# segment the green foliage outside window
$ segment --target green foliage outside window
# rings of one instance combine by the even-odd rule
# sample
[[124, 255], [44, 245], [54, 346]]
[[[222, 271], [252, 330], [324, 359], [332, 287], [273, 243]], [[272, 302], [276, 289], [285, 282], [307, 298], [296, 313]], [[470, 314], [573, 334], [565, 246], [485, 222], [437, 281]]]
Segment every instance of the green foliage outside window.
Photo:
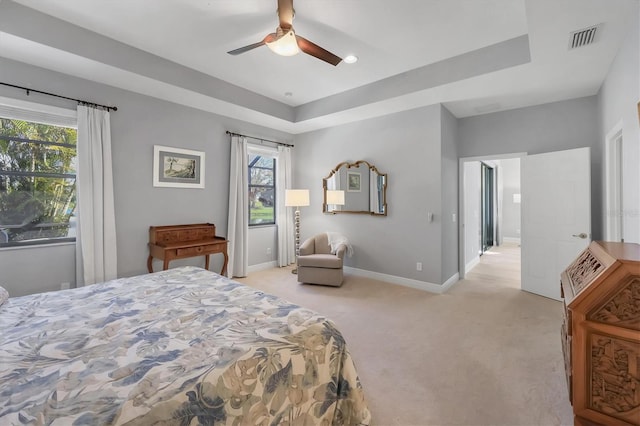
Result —
[[73, 237], [75, 230], [70, 228], [69, 223], [76, 209], [76, 151], [77, 133], [76, 129], [10, 119], [0, 118], [0, 246], [17, 244], [26, 241], [51, 242], [57, 239]]
[[249, 225], [254, 225], [275, 224], [275, 202], [276, 198], [275, 187], [275, 158], [249, 154]]

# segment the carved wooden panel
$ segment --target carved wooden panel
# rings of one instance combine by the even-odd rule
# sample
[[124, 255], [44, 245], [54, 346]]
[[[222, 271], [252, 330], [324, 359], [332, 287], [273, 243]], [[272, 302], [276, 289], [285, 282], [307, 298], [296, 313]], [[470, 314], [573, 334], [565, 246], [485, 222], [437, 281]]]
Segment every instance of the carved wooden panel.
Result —
[[585, 250], [581, 254], [566, 270], [568, 276], [574, 293], [576, 295], [584, 288], [594, 280], [598, 275], [604, 271], [604, 266], [589, 250]]
[[600, 322], [630, 328], [636, 330], [640, 330], [640, 277], [634, 277], [612, 298], [601, 308], [588, 317], [590, 319]]
[[569, 400], [573, 402], [572, 384], [572, 380], [571, 373], [572, 375], [571, 360], [571, 341], [572, 337], [567, 333], [568, 325], [564, 320], [561, 329], [561, 333], [562, 347], [564, 360], [565, 374], [567, 383], [567, 387], [569, 394]]
[[592, 409], [634, 424], [638, 424], [638, 415], [640, 415], [640, 344], [604, 335], [591, 334], [591, 356], [589, 360], [590, 392], [588, 403]]

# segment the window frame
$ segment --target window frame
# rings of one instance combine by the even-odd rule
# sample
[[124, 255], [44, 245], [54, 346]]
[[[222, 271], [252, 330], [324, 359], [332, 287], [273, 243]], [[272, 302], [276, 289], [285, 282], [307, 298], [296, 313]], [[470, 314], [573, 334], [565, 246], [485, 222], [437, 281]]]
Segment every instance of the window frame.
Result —
[[[251, 188], [268, 188], [273, 190], [273, 221], [269, 222], [253, 223], [251, 221], [251, 209], [248, 205], [248, 224], [249, 228], [252, 228], [264, 226], [272, 226], [276, 225], [277, 219], [277, 201], [278, 197], [277, 188], [277, 164], [278, 154], [276, 150], [265, 149], [261, 147], [259, 148], [250, 146], [247, 150], [247, 157], [248, 165], [247, 169], [248, 177], [248, 182], [247, 193], [250, 200]], [[255, 185], [251, 183], [251, 169], [253, 168], [252, 164], [253, 164], [263, 157], [271, 158], [273, 162], [273, 168], [257, 167], [262, 169], [272, 170], [273, 176], [272, 185]], [[249, 161], [252, 156], [257, 156], [253, 163]]]
[[[19, 120], [46, 125], [77, 129], [77, 110], [68, 109], [9, 98], [0, 97], [0, 118], [12, 120]], [[41, 238], [19, 241], [0, 243], [0, 250], [21, 248], [23, 247], [48, 246], [73, 243], [77, 240], [75, 236]], [[77, 197], [77, 169], [75, 174], [61, 173], [54, 173], [56, 176], [49, 172], [13, 171], [0, 172], [4, 176], [22, 176], [48, 178], [74, 178], [76, 183], [75, 193]], [[65, 143], [8, 137], [10, 140], [28, 144], [38, 144], [69, 147], [73, 146], [76, 150], [75, 161], [77, 161], [78, 138], [75, 146]], [[75, 216], [78, 214], [76, 205]], [[70, 219], [69, 227], [73, 226]]]

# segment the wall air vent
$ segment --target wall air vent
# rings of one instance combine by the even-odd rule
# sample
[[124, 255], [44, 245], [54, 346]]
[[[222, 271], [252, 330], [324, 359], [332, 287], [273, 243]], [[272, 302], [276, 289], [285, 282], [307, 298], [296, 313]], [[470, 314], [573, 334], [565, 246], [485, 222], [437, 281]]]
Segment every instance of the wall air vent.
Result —
[[596, 25], [570, 33], [569, 50], [588, 45], [594, 43], [597, 31], [600, 27], [600, 25]]

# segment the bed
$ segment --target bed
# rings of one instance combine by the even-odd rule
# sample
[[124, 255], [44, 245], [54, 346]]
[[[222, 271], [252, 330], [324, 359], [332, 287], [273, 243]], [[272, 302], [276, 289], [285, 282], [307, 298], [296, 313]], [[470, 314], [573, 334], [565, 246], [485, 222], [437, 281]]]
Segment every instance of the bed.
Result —
[[152, 274], [120, 279], [76, 289], [11, 298], [0, 306], [0, 424], [102, 425], [199, 424], [257, 425], [283, 424], [368, 425], [371, 417], [355, 367], [342, 335], [330, 320], [314, 312], [200, 268], [182, 267]]

